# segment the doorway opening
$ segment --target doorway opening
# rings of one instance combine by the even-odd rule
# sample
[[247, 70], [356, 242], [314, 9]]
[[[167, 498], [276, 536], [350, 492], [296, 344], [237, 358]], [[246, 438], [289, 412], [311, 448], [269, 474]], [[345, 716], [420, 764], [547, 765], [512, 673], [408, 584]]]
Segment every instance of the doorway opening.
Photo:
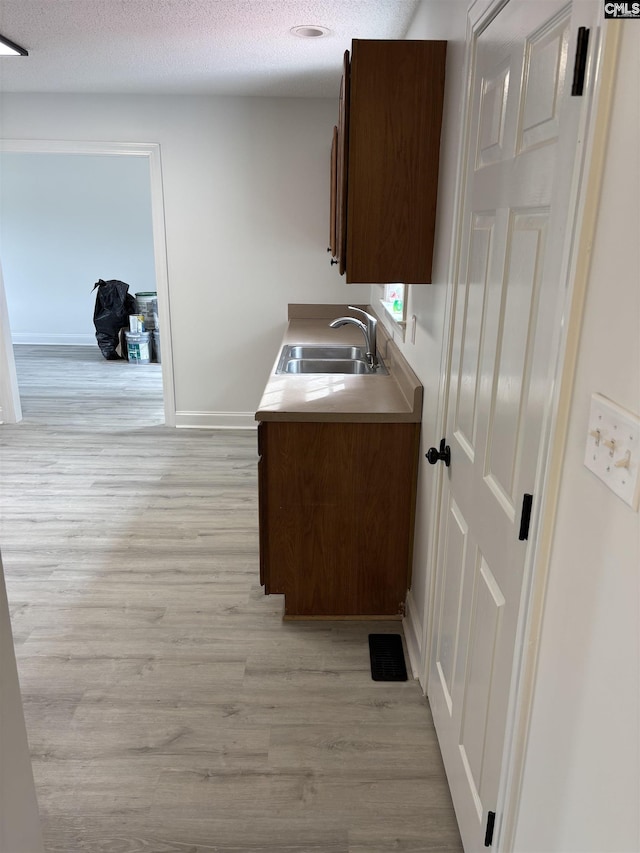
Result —
[[[63, 423], [72, 419], [78, 426], [113, 427], [174, 425], [175, 415], [170, 318], [160, 154], [158, 145], [137, 144], [6, 141], [0, 143], [2, 170], [2, 263], [11, 345], [0, 349], [0, 358], [6, 376], [15, 376], [13, 392], [27, 422]], [[162, 353], [160, 362], [144, 364], [104, 360], [96, 341], [93, 315], [96, 293], [91, 291], [96, 280], [113, 278], [127, 282], [131, 294], [156, 291], [158, 304], [158, 340]]]

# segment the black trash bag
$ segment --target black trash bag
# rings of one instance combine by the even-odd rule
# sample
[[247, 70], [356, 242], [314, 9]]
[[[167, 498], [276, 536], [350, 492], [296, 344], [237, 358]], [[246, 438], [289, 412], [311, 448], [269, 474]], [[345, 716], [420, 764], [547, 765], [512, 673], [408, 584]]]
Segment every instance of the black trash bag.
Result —
[[100, 279], [94, 286], [92, 291], [98, 288], [94, 313], [94, 323], [98, 345], [105, 359], [110, 360], [116, 360], [121, 358], [117, 351], [120, 331], [123, 327], [128, 327], [128, 316], [138, 313], [136, 299], [128, 293], [129, 285], [119, 280], [112, 280], [104, 281]]

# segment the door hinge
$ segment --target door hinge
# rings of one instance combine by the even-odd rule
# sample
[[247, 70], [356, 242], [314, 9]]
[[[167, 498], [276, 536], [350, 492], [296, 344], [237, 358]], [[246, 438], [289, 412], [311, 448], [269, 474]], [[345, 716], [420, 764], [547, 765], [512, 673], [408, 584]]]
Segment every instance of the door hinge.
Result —
[[519, 540], [523, 541], [528, 539], [529, 530], [532, 507], [533, 495], [525, 493], [523, 497], [519, 536]]
[[489, 811], [487, 817], [487, 823], [484, 844], [485, 847], [490, 847], [492, 844], [494, 829], [496, 813], [492, 811]]
[[589, 37], [590, 30], [585, 27], [579, 27], [577, 36], [575, 60], [572, 87], [571, 92], [572, 96], [582, 96], [584, 87], [588, 49]]

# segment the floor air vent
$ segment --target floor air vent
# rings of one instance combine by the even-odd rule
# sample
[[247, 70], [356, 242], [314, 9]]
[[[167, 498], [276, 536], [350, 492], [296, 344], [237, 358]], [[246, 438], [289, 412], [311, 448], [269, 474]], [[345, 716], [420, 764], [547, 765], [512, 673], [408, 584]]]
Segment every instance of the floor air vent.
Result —
[[376, 681], [407, 681], [407, 676], [401, 634], [369, 634], [369, 644], [372, 679]]

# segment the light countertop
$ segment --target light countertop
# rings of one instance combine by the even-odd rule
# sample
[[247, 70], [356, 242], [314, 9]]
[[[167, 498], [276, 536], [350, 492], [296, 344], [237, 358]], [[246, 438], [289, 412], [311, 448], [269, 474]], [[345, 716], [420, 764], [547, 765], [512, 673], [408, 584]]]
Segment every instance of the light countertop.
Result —
[[382, 323], [378, 322], [378, 354], [389, 371], [388, 375], [301, 374], [275, 374], [283, 345], [300, 344], [333, 345], [345, 344], [363, 346], [363, 337], [356, 327], [350, 325], [331, 330], [328, 323], [336, 317], [351, 313], [346, 305], [289, 305], [289, 324], [277, 353], [255, 418], [260, 421], [402, 422], [417, 422], [421, 420], [422, 398], [422, 385], [383, 328]]

